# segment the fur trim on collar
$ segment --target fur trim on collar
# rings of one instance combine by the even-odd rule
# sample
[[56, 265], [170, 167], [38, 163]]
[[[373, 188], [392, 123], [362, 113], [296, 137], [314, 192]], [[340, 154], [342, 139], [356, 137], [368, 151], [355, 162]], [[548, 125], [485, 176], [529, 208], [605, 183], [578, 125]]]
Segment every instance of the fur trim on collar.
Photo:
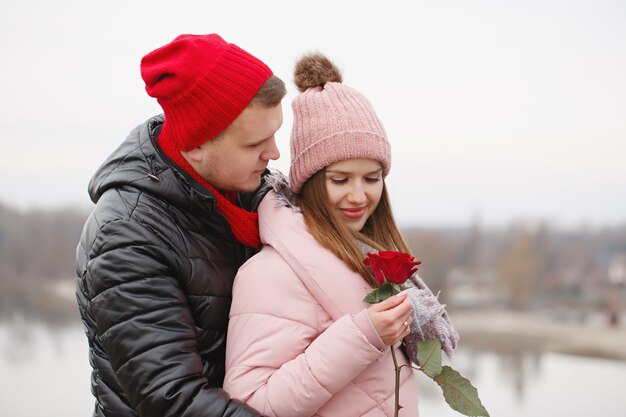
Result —
[[296, 194], [291, 190], [288, 179], [284, 174], [277, 170], [271, 169], [271, 174], [266, 179], [267, 184], [269, 185], [274, 192], [275, 203], [275, 207], [287, 207], [296, 212], [301, 212], [301, 211], [296, 202]]

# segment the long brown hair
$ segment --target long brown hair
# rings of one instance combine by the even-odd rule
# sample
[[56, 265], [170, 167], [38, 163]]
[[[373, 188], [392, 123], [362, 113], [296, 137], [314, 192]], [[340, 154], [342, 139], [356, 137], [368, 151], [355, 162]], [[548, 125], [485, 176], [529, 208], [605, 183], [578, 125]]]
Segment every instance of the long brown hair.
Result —
[[408, 246], [398, 229], [393, 216], [385, 182], [379, 204], [367, 221], [362, 231], [354, 232], [344, 225], [331, 204], [327, 194], [325, 169], [322, 169], [307, 180], [298, 195], [298, 205], [302, 211], [308, 230], [321, 245], [331, 251], [342, 260], [354, 271], [358, 273], [373, 287], [379, 287], [378, 283], [367, 266], [362, 263], [365, 257], [362, 248], [363, 244], [368, 245], [377, 250], [392, 250], [410, 253]]

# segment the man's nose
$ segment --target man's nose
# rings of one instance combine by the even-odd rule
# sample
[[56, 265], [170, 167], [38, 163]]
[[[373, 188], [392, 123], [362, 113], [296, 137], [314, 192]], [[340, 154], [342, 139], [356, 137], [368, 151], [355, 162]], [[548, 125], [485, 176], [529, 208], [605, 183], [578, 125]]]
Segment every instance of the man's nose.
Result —
[[270, 160], [275, 160], [279, 159], [280, 155], [280, 152], [276, 144], [275, 138], [272, 138], [268, 143], [268, 147], [266, 148], [261, 156], [261, 159], [269, 161]]

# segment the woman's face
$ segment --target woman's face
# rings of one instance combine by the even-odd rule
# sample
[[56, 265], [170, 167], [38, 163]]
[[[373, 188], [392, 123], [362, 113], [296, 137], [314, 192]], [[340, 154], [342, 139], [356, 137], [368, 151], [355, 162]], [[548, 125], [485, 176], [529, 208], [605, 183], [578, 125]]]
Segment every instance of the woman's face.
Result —
[[351, 159], [334, 163], [326, 167], [326, 187], [331, 205], [336, 210], [339, 217], [350, 230], [360, 231], [377, 206], [381, 198], [383, 187], [382, 166], [379, 161], [368, 159]]

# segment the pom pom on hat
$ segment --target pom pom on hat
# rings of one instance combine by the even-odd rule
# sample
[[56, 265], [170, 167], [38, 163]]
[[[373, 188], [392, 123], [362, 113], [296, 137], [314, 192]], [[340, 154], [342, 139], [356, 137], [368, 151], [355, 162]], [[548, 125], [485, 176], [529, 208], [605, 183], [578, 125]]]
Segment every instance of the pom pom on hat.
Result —
[[336, 82], [341, 83], [343, 79], [341, 72], [328, 58], [321, 54], [317, 53], [316, 54], [304, 55], [296, 64], [294, 72], [294, 81], [299, 91], [303, 92], [312, 87], [322, 87], [329, 82]]
[[296, 64], [294, 74], [295, 83], [302, 93], [293, 100], [292, 107], [294, 116], [290, 145], [291, 149], [290, 184], [295, 193], [299, 192], [306, 180], [320, 170], [333, 163], [349, 159], [372, 159], [381, 162], [384, 177], [389, 173], [391, 162], [391, 153], [386, 133], [371, 104], [361, 93], [342, 84], [341, 71], [324, 55], [318, 53], [303, 56]]

